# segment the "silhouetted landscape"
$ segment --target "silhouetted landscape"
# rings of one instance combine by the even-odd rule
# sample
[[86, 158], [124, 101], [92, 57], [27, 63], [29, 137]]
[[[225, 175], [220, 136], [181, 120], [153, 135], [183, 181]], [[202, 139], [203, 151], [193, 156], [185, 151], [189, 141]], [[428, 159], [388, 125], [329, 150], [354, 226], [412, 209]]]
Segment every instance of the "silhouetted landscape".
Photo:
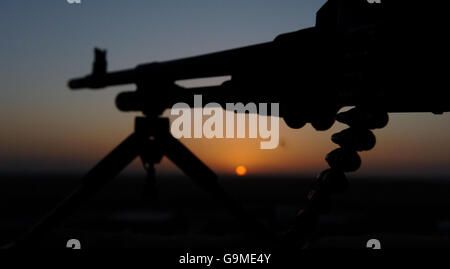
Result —
[[[241, 228], [238, 221], [224, 208], [215, 202], [210, 195], [199, 189], [187, 177], [158, 177], [159, 199], [157, 205], [147, 203], [142, 194], [143, 177], [138, 176], [120, 176], [103, 190], [54, 231], [48, 234], [40, 245], [51, 248], [64, 248], [67, 240], [71, 238], [80, 239], [83, 248], [187, 248], [215, 248], [219, 249], [247, 247], [270, 247], [270, 243], [263, 238], [250, 238]], [[450, 205], [448, 180], [440, 179], [402, 179], [352, 178], [348, 191], [334, 197], [332, 213], [323, 215], [320, 220], [318, 237], [311, 248], [364, 248], [368, 239], [375, 238], [380, 240], [383, 248], [431, 248], [450, 247]], [[24, 232], [74, 188], [80, 180], [73, 176], [2, 176], [0, 192], [0, 236], [2, 245], [14, 239]], [[282, 234], [293, 221], [296, 211], [301, 207], [312, 178], [240, 177], [228, 177], [219, 179], [220, 184], [234, 197], [243, 203], [246, 209], [277, 233]]]

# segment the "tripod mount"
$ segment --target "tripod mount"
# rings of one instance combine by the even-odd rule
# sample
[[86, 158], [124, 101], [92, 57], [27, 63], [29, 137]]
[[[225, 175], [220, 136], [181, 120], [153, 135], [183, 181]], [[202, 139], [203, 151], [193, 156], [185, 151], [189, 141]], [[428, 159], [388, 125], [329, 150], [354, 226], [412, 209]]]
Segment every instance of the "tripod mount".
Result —
[[194, 183], [211, 194], [213, 198], [225, 206], [243, 225], [248, 230], [258, 230], [259, 224], [252, 219], [248, 213], [221, 188], [217, 181], [217, 175], [179, 141], [172, 136], [169, 131], [169, 118], [143, 116], [135, 119], [135, 131], [123, 141], [86, 174], [80, 185], [55, 208], [43, 218], [24, 236], [12, 245], [16, 247], [29, 246], [31, 242], [39, 241], [42, 236], [54, 228], [60, 223], [85, 201], [94, 195], [116, 176], [137, 157], [140, 157], [147, 172], [146, 194], [156, 195], [155, 176], [154, 165], [160, 162], [164, 155], [185, 173]]

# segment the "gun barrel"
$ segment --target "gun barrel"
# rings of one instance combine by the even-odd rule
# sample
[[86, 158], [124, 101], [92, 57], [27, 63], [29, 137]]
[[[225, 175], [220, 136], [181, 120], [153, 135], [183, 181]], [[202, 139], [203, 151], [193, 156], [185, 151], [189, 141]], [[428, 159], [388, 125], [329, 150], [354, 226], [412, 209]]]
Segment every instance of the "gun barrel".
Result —
[[[69, 88], [74, 89], [80, 89], [84, 88], [97, 89], [115, 85], [132, 84], [138, 84], [141, 82], [146, 85], [153, 85], [173, 83], [177, 80], [231, 75], [240, 72], [247, 72], [253, 69], [262, 62], [261, 55], [269, 55], [275, 45], [273, 41], [259, 44], [197, 56], [180, 59], [161, 62], [154, 62], [146, 64], [142, 64], [132, 69], [112, 72], [99, 73], [93, 73], [84, 77], [70, 80], [68, 84]], [[311, 42], [306, 35], [305, 42]]]
[[97, 89], [106, 87], [111, 86], [119, 85], [136, 83], [137, 78], [135, 69], [129, 69], [127, 70], [119, 71], [102, 74], [94, 74], [83, 77], [70, 80], [68, 84], [69, 88], [74, 89], [79, 89], [86, 88]]

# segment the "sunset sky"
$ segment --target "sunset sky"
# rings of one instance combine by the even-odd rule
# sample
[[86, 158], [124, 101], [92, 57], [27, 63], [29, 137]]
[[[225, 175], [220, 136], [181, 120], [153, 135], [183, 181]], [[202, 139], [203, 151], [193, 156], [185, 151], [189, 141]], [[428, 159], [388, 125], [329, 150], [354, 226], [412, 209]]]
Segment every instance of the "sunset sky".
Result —
[[[163, 0], [104, 1], [82, 0], [82, 4], [70, 5], [64, 0], [0, 0], [0, 88], [0, 173], [84, 173], [132, 131], [135, 113], [121, 113], [115, 108], [114, 99], [120, 91], [134, 89], [134, 85], [111, 88], [99, 91], [70, 91], [67, 86], [68, 79], [90, 73], [94, 46], [108, 49], [109, 70], [130, 68], [142, 63], [180, 58], [270, 41], [279, 34], [296, 30], [314, 25], [316, 12], [325, 1], [311, 0], [265, 1], [205, 0], [185, 1]], [[336, 147], [330, 140], [331, 134], [343, 129], [345, 125], [335, 124], [330, 131], [318, 132], [307, 126], [299, 130], [289, 129], [281, 119], [280, 146], [275, 150], [259, 150], [259, 139], [182, 139], [184, 143], [207, 164], [220, 174], [233, 174], [239, 165], [247, 167], [247, 175], [312, 175], [327, 167], [323, 157]], [[357, 175], [384, 176], [417, 176], [450, 178], [450, 115], [416, 114], [391, 114], [389, 125], [384, 129], [375, 131], [378, 141], [374, 150], [362, 154], [363, 164]], [[158, 169], [160, 173], [179, 173], [165, 159]], [[139, 163], [135, 162], [128, 171], [140, 171]]]

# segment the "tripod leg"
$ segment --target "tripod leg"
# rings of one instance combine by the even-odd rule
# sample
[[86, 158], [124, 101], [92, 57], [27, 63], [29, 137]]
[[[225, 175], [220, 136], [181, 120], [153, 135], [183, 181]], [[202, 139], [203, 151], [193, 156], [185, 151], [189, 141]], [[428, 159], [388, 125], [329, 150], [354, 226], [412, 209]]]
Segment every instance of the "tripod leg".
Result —
[[169, 134], [166, 144], [167, 146], [165, 149], [165, 155], [176, 165], [188, 176], [197, 184], [203, 188], [210, 190], [214, 189], [217, 185], [217, 175], [188, 149], [179, 141]]
[[235, 217], [242, 221], [245, 227], [252, 231], [257, 231], [262, 229], [261, 224], [257, 223], [243, 207], [229, 196], [220, 186], [217, 182], [217, 175], [180, 142], [168, 133], [166, 144], [165, 155], [199, 186], [212, 194], [214, 198], [221, 202], [224, 206], [228, 208]]
[[115, 177], [134, 159], [138, 156], [141, 150], [142, 143], [146, 138], [135, 134], [132, 134], [127, 138], [117, 147], [103, 159], [91, 170], [87, 174], [83, 179], [83, 183], [67, 197], [55, 208], [44, 217], [26, 234], [22, 238], [18, 240], [14, 246], [25, 247], [30, 243], [41, 239], [44, 234], [52, 229], [56, 226], [74, 211], [81, 203], [89, 198], [103, 187], [107, 183]]

